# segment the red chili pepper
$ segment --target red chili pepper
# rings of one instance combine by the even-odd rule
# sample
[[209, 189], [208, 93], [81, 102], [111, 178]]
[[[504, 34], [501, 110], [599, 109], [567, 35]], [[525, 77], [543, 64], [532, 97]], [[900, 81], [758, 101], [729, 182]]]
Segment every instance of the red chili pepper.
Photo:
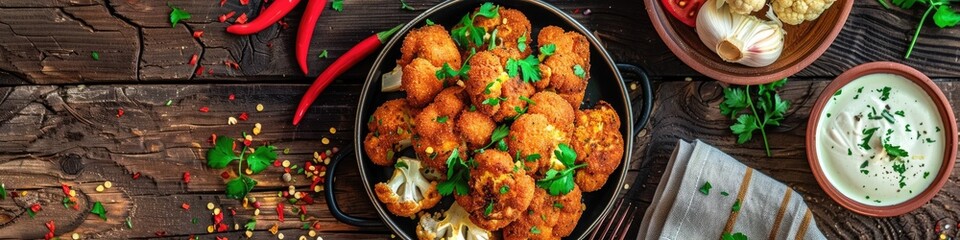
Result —
[[288, 13], [298, 4], [300, 0], [278, 0], [273, 3], [267, 8], [259, 14], [259, 16], [252, 21], [246, 24], [238, 22], [238, 24], [231, 25], [227, 28], [227, 32], [238, 35], [248, 35], [257, 33], [275, 23]]
[[308, 74], [307, 55], [316, 24], [319, 17], [326, 6], [328, 0], [310, 0], [308, 3], [301, 19], [296, 38], [296, 57], [299, 65], [304, 74]]
[[280, 222], [284, 222], [284, 207], [282, 202], [278, 202], [278, 204], [276, 208], [278, 217], [278, 219]]
[[212, 133], [210, 138], [209, 141], [211, 144], [215, 144], [215, 143], [217, 139], [217, 135], [214, 133]]
[[299, 104], [294, 116], [293, 125], [297, 125], [303, 117], [313, 102], [324, 89], [337, 77], [370, 54], [386, 41], [404, 25], [401, 24], [389, 30], [377, 33], [363, 40], [345, 53], [335, 61], [325, 70], [319, 75], [307, 91]]

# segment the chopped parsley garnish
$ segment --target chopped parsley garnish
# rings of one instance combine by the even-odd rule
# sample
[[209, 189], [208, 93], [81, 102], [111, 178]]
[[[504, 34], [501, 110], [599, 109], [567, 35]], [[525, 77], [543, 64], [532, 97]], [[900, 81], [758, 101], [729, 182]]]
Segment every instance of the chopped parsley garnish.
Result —
[[723, 233], [721, 237], [721, 240], [748, 240], [747, 236], [742, 233], [738, 232], [733, 234], [729, 233]]
[[401, 0], [400, 1], [401, 5], [401, 9], [406, 10], [412, 11], [416, 11], [417, 10], [413, 7], [407, 4], [405, 1]]
[[848, 156], [852, 156], [852, 151], [849, 147], [847, 150], [849, 150], [847, 152]]
[[452, 68], [448, 63], [444, 63], [441, 69], [437, 70], [435, 73], [437, 80], [441, 81], [447, 78], [452, 78], [460, 75], [460, 71], [453, 69]]
[[519, 96], [519, 99], [526, 102], [531, 105], [536, 105], [536, 102], [535, 102], [527, 97], [523, 96]]
[[524, 32], [517, 40], [518, 46], [517, 44], [518, 49], [520, 52], [524, 52], [527, 48], [528, 47], [527, 42], [526, 32]]
[[573, 66], [573, 71], [575, 75], [582, 79], [583, 78], [585, 78], [586, 73], [584, 69], [583, 69], [581, 65], [578, 64]]
[[436, 122], [441, 123], [446, 123], [449, 117], [447, 116], [438, 116], [435, 120]]
[[865, 160], [860, 166], [860, 168], [866, 168], [869, 164], [869, 160]]
[[488, 216], [492, 213], [494, 206], [494, 202], [490, 202], [486, 207], [483, 214], [485, 215], [483, 216]]
[[737, 199], [731, 208], [732, 212], [737, 212], [739, 211], [741, 207], [741, 203], [740, 199]]
[[927, 143], [931, 143], [936, 142], [936, 141], [930, 138], [926, 138], [925, 140]]
[[494, 97], [496, 98], [488, 98], [481, 102], [481, 104], [492, 106], [496, 106], [499, 105], [502, 100], [507, 100], [502, 98], [498, 98]]
[[901, 161], [895, 161], [893, 165], [892, 164], [892, 169], [899, 174], [900, 177], [899, 182], [899, 188], [903, 188], [906, 184], [905, 182], [905, 178], [904, 174], [906, 170], [906, 165], [904, 161], [900, 160]]
[[502, 187], [501, 185], [500, 191], [499, 189], [500, 193], [501, 194], [506, 194], [509, 190], [509, 186], [505, 185], [503, 185]]
[[493, 18], [497, 16], [499, 12], [499, 6], [494, 5], [493, 3], [488, 2], [481, 5], [477, 13], [464, 15], [458, 25], [461, 26], [451, 30], [451, 34], [453, 39], [458, 46], [466, 46], [472, 42], [474, 45], [478, 46], [483, 45], [483, 38], [486, 34], [486, 29], [474, 25], [474, 21], [477, 16], [483, 16], [489, 18]]
[[864, 129], [862, 133], [866, 136], [861, 140], [862, 142], [859, 146], [865, 150], [870, 150], [872, 149], [869, 144], [869, 140], [873, 137], [874, 133], [880, 128], [876, 128]]
[[881, 116], [888, 122], [892, 124], [896, 123], [895, 122], [894, 116], [889, 113], [889, 111], [885, 110], [884, 109], [881, 113]]
[[899, 146], [897, 146], [887, 143], [883, 143], [883, 145], [884, 149], [891, 158], [891, 159], [895, 159], [904, 158], [909, 156], [908, 152], [904, 150]]
[[[168, 7], [172, 9], [169, 15], [169, 19], [171, 23], [171, 27], [175, 27], [177, 23], [183, 20], [186, 20], [191, 18], [191, 14], [187, 12], [180, 8], [176, 7], [171, 4], [168, 3]], [[93, 51], [92, 56], [95, 60], [99, 60], [99, 56], [100, 55]]]
[[708, 181], [704, 183], [699, 189], [700, 192], [705, 195], [709, 195], [709, 192], [712, 187], [712, 186], [709, 181]]
[[494, 145], [495, 144], [500, 144], [501, 141], [505, 146], [505, 143], [504, 138], [509, 134], [510, 130], [508, 126], [504, 124], [499, 126], [492, 132], [491, 137], [491, 141], [487, 145], [482, 148], [475, 150], [475, 152], [482, 152], [482, 150], [486, 149]]
[[924, 172], [923, 177], [925, 180], [930, 174], [930, 172], [928, 171], [926, 172]]
[[842, 89], [840, 89], [836, 91], [833, 95], [833, 96], [837, 96], [841, 95], [842, 91]]
[[436, 24], [431, 20], [429, 19], [425, 19], [425, 23], [429, 26], [432, 26]]
[[525, 82], [537, 82], [541, 80], [541, 73], [539, 69], [539, 60], [531, 55], [526, 58], [522, 60], [518, 60], [511, 58], [507, 60], [505, 68], [507, 71], [509, 77], [516, 77], [519, 73]]
[[499, 29], [494, 29], [494, 30], [492, 33], [490, 39], [489, 37], [490, 42], [488, 44], [488, 50], [491, 51], [495, 49], [497, 45], [496, 41], [498, 32]]
[[524, 158], [526, 162], [531, 162], [539, 160], [541, 157], [541, 155], [537, 153], [533, 154], [528, 155]]
[[338, 12], [342, 12], [343, 10], [343, 0], [333, 0], [331, 7], [334, 10]]
[[555, 157], [567, 168], [562, 170], [551, 169], [547, 171], [544, 178], [537, 181], [536, 185], [541, 188], [546, 189], [549, 194], [555, 196], [564, 195], [572, 191], [575, 186], [574, 179], [575, 170], [582, 167], [586, 166], [586, 163], [575, 165], [574, 166], [577, 154], [572, 148], [565, 144], [560, 144], [554, 152]]
[[554, 54], [556, 50], [556, 45], [551, 43], [552, 44], [547, 44], [539, 48], [540, 52], [540, 58], [541, 60], [546, 57], [550, 56]]
[[869, 174], [869, 170], [862, 169], [859, 171], [865, 175], [868, 175]]
[[881, 89], [879, 89], [876, 91], [881, 93], [881, 95], [880, 99], [884, 101], [888, 100], [889, 98], [890, 90], [892, 90], [892, 88], [888, 86], [886, 86]]
[[437, 189], [441, 196], [447, 196], [455, 192], [459, 196], [467, 195], [469, 192], [468, 179], [469, 181], [469, 168], [475, 164], [472, 159], [467, 161], [465, 161], [460, 157], [458, 149], [455, 147], [446, 161], [447, 167], [447, 179], [441, 182], [437, 185]]
[[538, 226], [532, 226], [530, 230], [530, 233], [535, 234], [539, 234], [542, 232], [536, 227]]
[[553, 207], [560, 209], [562, 209], [564, 206], [563, 207], [562, 203], [558, 202], [554, 202], [553, 205]]
[[723, 191], [719, 193], [723, 196], [727, 196], [730, 194], [728, 192], [724, 191]]
[[900, 110], [895, 112], [893, 113], [899, 116], [904, 117], [905, 117], [905, 112], [903, 110]]

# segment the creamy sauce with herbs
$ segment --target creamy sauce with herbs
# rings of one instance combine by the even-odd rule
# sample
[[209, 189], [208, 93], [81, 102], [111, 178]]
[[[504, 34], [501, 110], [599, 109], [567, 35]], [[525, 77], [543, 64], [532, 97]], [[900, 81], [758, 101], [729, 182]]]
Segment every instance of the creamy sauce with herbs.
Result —
[[816, 140], [821, 168], [830, 184], [847, 197], [863, 204], [875, 206], [887, 206], [902, 203], [918, 195], [931, 185], [941, 166], [945, 150], [945, 138], [942, 121], [936, 106], [931, 97], [917, 85], [902, 76], [891, 74], [871, 74], [856, 79], [837, 91], [826, 104], [819, 120]]

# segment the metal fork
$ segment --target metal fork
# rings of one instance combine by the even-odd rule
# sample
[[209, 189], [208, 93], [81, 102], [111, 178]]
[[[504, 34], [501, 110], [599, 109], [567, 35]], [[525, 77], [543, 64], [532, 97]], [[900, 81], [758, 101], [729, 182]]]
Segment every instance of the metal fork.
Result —
[[635, 221], [636, 215], [639, 210], [638, 204], [627, 200], [625, 196], [619, 200], [616, 206], [613, 210], [612, 215], [602, 220], [590, 235], [589, 239], [625, 239], [627, 233], [629, 232]]

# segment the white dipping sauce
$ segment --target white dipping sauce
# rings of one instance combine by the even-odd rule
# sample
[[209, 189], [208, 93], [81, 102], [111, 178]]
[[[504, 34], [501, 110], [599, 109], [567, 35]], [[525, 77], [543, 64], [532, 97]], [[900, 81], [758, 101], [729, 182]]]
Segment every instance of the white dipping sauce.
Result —
[[[891, 74], [871, 74], [859, 78], [845, 85], [830, 98], [820, 116], [816, 138], [818, 150], [817, 154], [823, 173], [832, 186], [847, 197], [863, 204], [874, 206], [889, 206], [904, 202], [918, 195], [931, 185], [941, 167], [945, 151], [945, 138], [942, 119], [932, 98], [916, 84], [902, 76]], [[890, 154], [897, 155], [896, 147], [905, 151], [908, 156], [896, 158]]]

